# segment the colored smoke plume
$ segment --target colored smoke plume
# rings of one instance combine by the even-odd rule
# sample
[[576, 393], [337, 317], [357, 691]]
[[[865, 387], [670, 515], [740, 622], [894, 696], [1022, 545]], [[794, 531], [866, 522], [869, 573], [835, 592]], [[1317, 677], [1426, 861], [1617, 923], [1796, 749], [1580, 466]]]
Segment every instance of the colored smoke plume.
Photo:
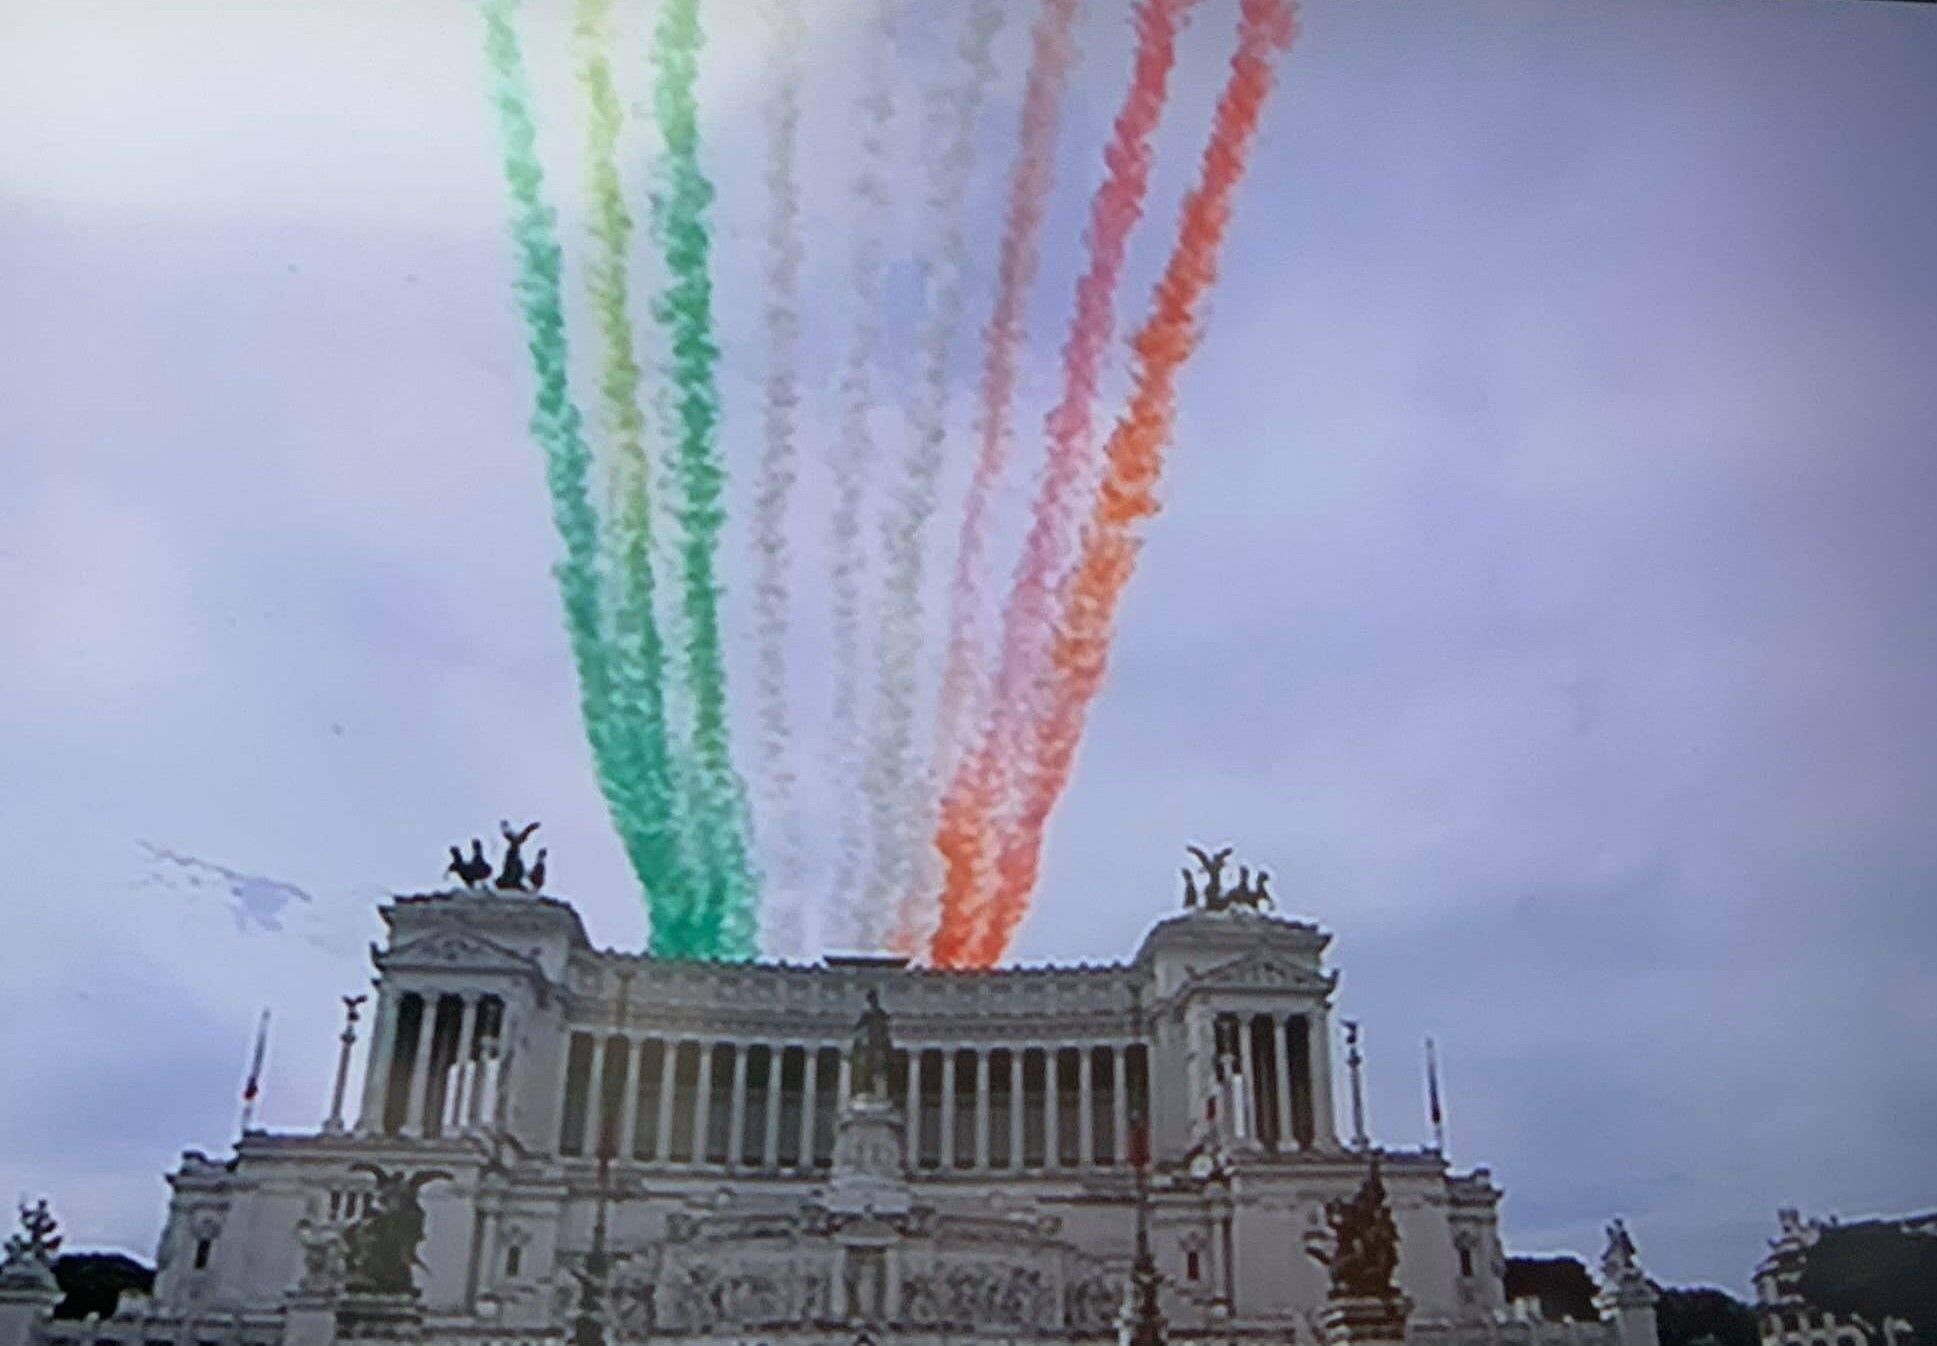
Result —
[[1106, 447], [1106, 468], [1084, 531], [1077, 563], [1061, 585], [1050, 678], [1033, 727], [1029, 771], [1017, 818], [1005, 830], [997, 868], [995, 900], [986, 920], [936, 952], [936, 962], [952, 966], [990, 966], [1001, 957], [1023, 916], [1036, 881], [1046, 820], [1066, 785], [1086, 716], [1104, 678], [1118, 604], [1134, 570], [1140, 540], [1137, 527], [1158, 509], [1156, 492], [1175, 419], [1177, 377], [1200, 340], [1199, 307], [1216, 279], [1219, 254], [1250, 148], [1273, 83], [1275, 58], [1295, 37], [1295, 14], [1289, 0], [1242, 0], [1238, 47], [1215, 116], [1199, 179], [1184, 202], [1177, 241], [1157, 286], [1153, 310], [1131, 343], [1136, 366], [1131, 398]]

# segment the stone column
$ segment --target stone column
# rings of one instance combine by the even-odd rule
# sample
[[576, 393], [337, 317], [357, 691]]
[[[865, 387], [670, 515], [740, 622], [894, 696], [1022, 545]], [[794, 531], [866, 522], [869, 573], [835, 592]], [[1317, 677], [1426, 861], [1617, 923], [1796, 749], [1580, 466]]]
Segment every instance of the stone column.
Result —
[[491, 1120], [495, 1125], [508, 1128], [513, 1125], [513, 1101], [516, 1096], [513, 1090], [514, 1066], [517, 1060], [516, 1041], [524, 1020], [510, 1001], [501, 1004], [498, 1040], [497, 1072], [494, 1089]]
[[956, 1050], [948, 1047], [942, 1054], [940, 1133], [940, 1169], [947, 1170], [954, 1166], [955, 1148], [956, 1077], [957, 1073]]
[[702, 1041], [700, 1045], [698, 1076], [694, 1109], [693, 1161], [696, 1165], [707, 1163], [714, 1050], [714, 1043]]
[[614, 1153], [621, 1157], [633, 1157], [637, 1135], [637, 1114], [640, 1078], [639, 1073], [643, 1068], [642, 1042], [629, 1036], [624, 1039], [624, 1068], [622, 1074], [624, 1082]]
[[907, 1140], [908, 1160], [911, 1167], [919, 1167], [920, 1094], [921, 1060], [922, 1052], [919, 1047], [908, 1047], [907, 1052], [908, 1065], [906, 1088], [906, 1110], [904, 1125]]
[[474, 1047], [481, 997], [476, 993], [465, 993], [460, 995], [460, 1024], [457, 1050], [451, 1073], [451, 1083], [440, 1120], [440, 1133], [446, 1124], [453, 1130], [462, 1130], [467, 1099], [476, 1087], [476, 1082], [470, 1078], [471, 1058]]
[[1059, 1139], [1060, 1103], [1058, 1083], [1058, 1050], [1053, 1044], [1044, 1047], [1044, 1109], [1045, 1119], [1044, 1168], [1049, 1169], [1059, 1167], [1061, 1162]]
[[837, 1118], [844, 1112], [852, 1092], [852, 1059], [850, 1053], [842, 1052], [839, 1056], [837, 1072], [837, 1088], [835, 1114]]
[[1240, 1084], [1237, 1109], [1242, 1120], [1244, 1141], [1247, 1145], [1256, 1146], [1259, 1138], [1257, 1122], [1259, 1110], [1257, 1095], [1251, 1015], [1238, 1015], [1237, 1020]]
[[765, 1097], [767, 1112], [765, 1117], [762, 1156], [763, 1167], [769, 1170], [777, 1168], [780, 1121], [781, 1116], [782, 1048], [770, 1046], [768, 1054]]
[[1093, 1049], [1086, 1045], [1080, 1049], [1078, 1068], [1079, 1099], [1078, 1120], [1078, 1162], [1083, 1168], [1091, 1167], [1094, 1163]]
[[1186, 1072], [1190, 1091], [1186, 1110], [1187, 1126], [1186, 1135], [1193, 1143], [1204, 1134], [1206, 1127], [1205, 1107], [1212, 1094], [1215, 1063], [1215, 1038], [1211, 1016], [1199, 1012], [1185, 1021], [1183, 1032], [1186, 1057]]
[[1025, 1166], [1023, 1157], [1025, 1108], [1024, 1099], [1024, 1047], [1016, 1046], [1010, 1050], [1010, 1138], [1008, 1167], [1019, 1170]]
[[1316, 1148], [1338, 1149], [1336, 1120], [1331, 1086], [1333, 1058], [1328, 1011], [1324, 1006], [1315, 1006], [1305, 1017], [1307, 1037], [1307, 1063], [1308, 1079], [1302, 1082], [1309, 1089], [1314, 1113], [1314, 1144]]
[[603, 1099], [604, 1067], [607, 1051], [607, 1039], [604, 1033], [595, 1033], [591, 1035], [592, 1049], [588, 1072], [584, 1131], [581, 1138], [581, 1152], [588, 1155], [597, 1155], [602, 1144], [603, 1124]]
[[975, 1141], [974, 1164], [977, 1169], [986, 1170], [990, 1165], [991, 1064], [988, 1048], [978, 1048], [975, 1055], [976, 1065]]
[[1287, 1022], [1282, 1015], [1272, 1015], [1271, 1020], [1275, 1067], [1278, 1126], [1274, 1145], [1279, 1152], [1289, 1152], [1296, 1147], [1292, 1117], [1292, 1086], [1290, 1077]]
[[1114, 1151], [1115, 1162], [1127, 1166], [1130, 1156], [1128, 1109], [1129, 1094], [1128, 1049], [1123, 1046], [1112, 1047], [1112, 1108]]
[[496, 1010], [493, 1036], [488, 1039], [479, 1038], [476, 1046], [477, 1058], [473, 1071], [472, 1085], [467, 1090], [464, 1125], [466, 1129], [477, 1130], [484, 1119], [483, 1101], [488, 1080], [487, 1063], [501, 1058], [503, 1049], [503, 1033], [505, 1021], [505, 1005], [502, 999], [492, 996], [480, 996], [477, 1013], [481, 1026], [487, 1005], [496, 1004]]
[[814, 1144], [816, 1128], [816, 1110], [818, 1083], [818, 1045], [804, 1045], [802, 1101], [798, 1167], [810, 1172], [814, 1165]]
[[732, 1079], [727, 1162], [729, 1167], [740, 1167], [744, 1147], [748, 1075], [748, 1046], [741, 1041], [733, 1044], [734, 1056], [734, 1067]]
[[356, 1131], [364, 1136], [381, 1132], [398, 1027], [397, 995], [381, 994], [373, 1018], [365, 1067], [366, 1074]]
[[676, 1062], [682, 1043], [679, 1039], [665, 1039], [663, 1045], [656, 1139], [654, 1159], [661, 1163], [669, 1162], [676, 1074]]
[[430, 1061], [434, 1051], [441, 997], [431, 994], [421, 996], [423, 1007], [412, 1065], [403, 1133], [410, 1136], [422, 1136], [424, 1132], [424, 1113], [428, 1086]]

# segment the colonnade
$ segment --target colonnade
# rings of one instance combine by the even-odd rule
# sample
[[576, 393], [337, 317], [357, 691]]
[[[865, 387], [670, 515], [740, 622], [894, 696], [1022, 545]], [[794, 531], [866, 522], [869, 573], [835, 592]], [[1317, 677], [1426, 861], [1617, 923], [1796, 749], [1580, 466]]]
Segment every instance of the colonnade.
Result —
[[1277, 1151], [1311, 1148], [1316, 1140], [1316, 1119], [1331, 1116], [1327, 1072], [1314, 1064], [1315, 1052], [1313, 1018], [1304, 1014], [1288, 1015], [1223, 1013], [1213, 1019], [1213, 1035], [1219, 1076], [1237, 1084], [1238, 1140], [1259, 1148]]
[[[850, 1062], [843, 1046], [633, 1036], [579, 1031], [572, 1035], [564, 1067], [559, 1149], [565, 1155], [599, 1154], [654, 1162], [759, 1169], [812, 1169], [831, 1163], [836, 1119], [850, 1089]], [[1127, 1160], [1132, 1120], [1147, 1115], [1148, 1063], [1142, 1043], [1112, 1042], [1077, 1045], [911, 1047], [894, 1052], [888, 1071], [889, 1094], [905, 1106], [910, 1162], [925, 1170], [1009, 1170], [1121, 1164]]]
[[477, 993], [421, 994], [409, 991], [381, 1002], [373, 1032], [360, 1131], [431, 1138], [498, 1123], [502, 1118], [511, 1031], [505, 1002], [499, 996]]

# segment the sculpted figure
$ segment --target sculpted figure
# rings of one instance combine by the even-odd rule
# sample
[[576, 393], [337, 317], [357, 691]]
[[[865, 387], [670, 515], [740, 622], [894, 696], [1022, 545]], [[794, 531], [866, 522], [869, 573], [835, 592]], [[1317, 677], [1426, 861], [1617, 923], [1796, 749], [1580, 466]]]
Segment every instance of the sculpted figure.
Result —
[[369, 1209], [344, 1232], [345, 1286], [352, 1291], [387, 1294], [408, 1294], [414, 1291], [412, 1272], [425, 1229], [425, 1215], [417, 1196], [425, 1185], [454, 1176], [444, 1170], [425, 1170], [411, 1175], [402, 1170], [390, 1171], [361, 1160], [348, 1166], [353, 1171], [370, 1173], [376, 1179], [376, 1191]]
[[1332, 1236], [1328, 1261], [1332, 1278], [1332, 1298], [1392, 1298], [1397, 1292], [1391, 1282], [1398, 1263], [1398, 1236], [1375, 1155], [1366, 1179], [1353, 1197], [1327, 1202], [1326, 1212]]
[[1611, 1279], [1619, 1278], [1625, 1273], [1631, 1273], [1638, 1267], [1637, 1250], [1622, 1220], [1617, 1218], [1607, 1227], [1608, 1243], [1602, 1258], [1603, 1272]]
[[885, 1099], [888, 1089], [887, 1072], [892, 1050], [889, 1016], [881, 1006], [877, 991], [870, 989], [866, 993], [867, 1005], [856, 1025], [852, 1049], [852, 1093], [857, 1098]]
[[522, 854], [522, 846], [541, 825], [535, 821], [515, 831], [508, 822], [501, 820], [501, 833], [507, 844], [503, 865], [496, 881], [497, 888], [504, 890], [519, 890], [524, 889], [527, 873]]
[[1205, 871], [1207, 882], [1202, 895], [1202, 903], [1206, 910], [1221, 910], [1228, 905], [1222, 885], [1222, 874], [1232, 852], [1232, 847], [1226, 847], [1212, 854], [1197, 846], [1192, 845], [1185, 848], [1194, 856]]
[[532, 893], [542, 892], [547, 876], [547, 861], [548, 849], [540, 847], [537, 858], [530, 871], [528, 878], [528, 887]]
[[491, 863], [483, 856], [481, 841], [473, 837], [471, 854], [468, 858], [462, 854], [457, 846], [451, 846], [449, 850], [451, 861], [445, 872], [455, 876], [466, 888], [474, 888], [490, 878], [492, 871]]

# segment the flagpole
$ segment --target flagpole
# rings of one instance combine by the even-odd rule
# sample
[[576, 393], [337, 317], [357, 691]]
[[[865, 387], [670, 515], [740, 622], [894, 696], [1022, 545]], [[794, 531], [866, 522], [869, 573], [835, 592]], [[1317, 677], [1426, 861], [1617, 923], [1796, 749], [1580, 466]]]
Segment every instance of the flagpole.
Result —
[[270, 1010], [265, 1007], [260, 1017], [250, 1069], [243, 1091], [240, 1135], [246, 1136], [253, 1125], [256, 1104], [260, 1091], [260, 1078], [266, 1050], [266, 1040], [270, 1016]]
[[1444, 1122], [1439, 1083], [1435, 1044], [1431, 1037], [1426, 1037], [1426, 1057], [1429, 1111], [1429, 1118], [1433, 1134], [1433, 1150], [1441, 1155], [1445, 1154], [1445, 1141]]

